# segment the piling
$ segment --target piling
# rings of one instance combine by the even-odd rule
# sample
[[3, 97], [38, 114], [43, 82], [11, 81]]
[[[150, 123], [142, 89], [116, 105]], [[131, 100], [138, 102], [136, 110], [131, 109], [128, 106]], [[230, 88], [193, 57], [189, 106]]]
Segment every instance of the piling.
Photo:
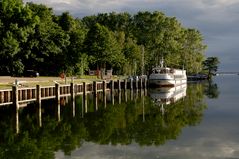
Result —
[[133, 79], [130, 79], [130, 89], [133, 90]]
[[84, 104], [85, 113], [87, 113], [88, 112], [87, 107], [87, 87], [86, 82], [83, 82], [83, 106]]
[[118, 91], [121, 91], [121, 81], [119, 80], [117, 80], [118, 87]]
[[136, 79], [135, 82], [135, 89], [138, 90], [138, 79]]
[[75, 116], [75, 86], [73, 82], [73, 79], [70, 85], [71, 101], [72, 103], [72, 114], [74, 118]]
[[113, 106], [114, 104], [114, 80], [111, 80], [111, 99]]
[[41, 105], [41, 89], [40, 85], [37, 85], [36, 88], [36, 97], [37, 107], [38, 119], [38, 123], [41, 128], [42, 125], [42, 120]]
[[140, 89], [143, 89], [143, 82], [141, 77], [140, 80]]
[[104, 106], [106, 109], [106, 81], [104, 79], [103, 84], [103, 94]]
[[59, 84], [55, 84], [55, 89], [56, 99], [55, 97], [57, 104], [57, 118], [59, 122], [60, 120], [60, 85]]
[[14, 112], [16, 113], [15, 118], [15, 130], [18, 135], [19, 131], [19, 109], [18, 94], [18, 89], [17, 85], [13, 85], [15, 86], [12, 86], [12, 92], [13, 102]]
[[95, 111], [99, 110], [98, 109], [97, 95], [97, 83], [95, 80], [93, 83], [93, 89], [94, 99]]

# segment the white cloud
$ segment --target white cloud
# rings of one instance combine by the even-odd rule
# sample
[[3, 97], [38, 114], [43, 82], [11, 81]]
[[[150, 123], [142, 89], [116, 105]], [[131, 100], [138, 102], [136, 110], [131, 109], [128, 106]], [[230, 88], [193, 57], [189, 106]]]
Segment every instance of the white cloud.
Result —
[[[238, 143], [221, 139], [211, 137], [209, 138], [198, 138], [192, 139], [188, 141], [180, 141], [182, 143], [172, 142], [163, 146], [153, 146], [141, 147], [136, 144], [128, 145], [120, 145], [116, 146], [106, 145], [99, 145], [92, 143], [87, 142], [82, 145], [82, 147], [72, 152], [71, 158], [81, 158], [102, 159], [110, 159], [115, 158], [124, 159], [128, 158], [129, 159], [141, 159], [148, 158], [152, 159], [163, 158], [167, 159], [170, 158], [185, 159], [183, 158], [201, 159], [218, 158], [216, 159], [234, 158], [238, 157], [239, 151], [239, 147]], [[58, 151], [54, 156], [58, 159], [64, 158], [62, 152]]]

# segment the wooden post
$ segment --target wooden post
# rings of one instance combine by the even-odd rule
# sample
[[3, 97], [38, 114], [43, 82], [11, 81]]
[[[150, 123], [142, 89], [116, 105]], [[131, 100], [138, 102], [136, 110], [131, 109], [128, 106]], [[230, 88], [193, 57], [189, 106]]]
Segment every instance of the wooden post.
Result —
[[114, 80], [111, 80], [111, 99], [113, 106], [114, 104]]
[[121, 104], [121, 95], [122, 95], [121, 91], [117, 91], [120, 92], [118, 94], [119, 104]]
[[75, 116], [75, 86], [73, 82], [73, 79], [70, 85], [71, 101], [72, 103], [72, 114], [74, 118]]
[[85, 114], [86, 113], [88, 112], [87, 107], [87, 87], [86, 82], [83, 82], [83, 102], [85, 110]]
[[60, 85], [59, 84], [55, 84], [55, 92], [56, 96], [57, 110], [57, 118], [59, 122], [60, 120]]
[[127, 90], [126, 88], [124, 92], [125, 98], [125, 102], [127, 102]]
[[12, 91], [13, 95], [12, 93], [13, 101], [13, 105], [16, 109], [17, 111], [19, 108], [18, 95], [18, 88], [16, 85], [12, 87]]
[[147, 87], [147, 78], [144, 78], [144, 89], [148, 88]]
[[142, 97], [143, 93], [143, 82], [141, 77], [140, 79], [140, 97]]
[[144, 96], [147, 96], [147, 89], [144, 89]]
[[140, 89], [143, 89], [142, 77], [141, 79], [140, 77]]
[[117, 80], [118, 86], [118, 91], [121, 91], [121, 81], [119, 80]]
[[135, 82], [135, 88], [137, 92], [138, 87], [138, 83], [139, 81], [136, 77]]
[[38, 119], [38, 123], [41, 128], [42, 124], [42, 120], [41, 105], [41, 89], [40, 85], [37, 85], [36, 88], [36, 96], [37, 94], [36, 98], [37, 104], [38, 109], [37, 107]]
[[55, 89], [56, 99], [57, 103], [60, 103], [60, 85], [59, 84], [55, 84]]
[[84, 118], [84, 110], [85, 112], [84, 103], [84, 98], [82, 94], [82, 98], [81, 102], [82, 100], [81, 107], [81, 117]]
[[106, 109], [106, 81], [104, 79], [103, 84], [103, 94], [104, 106]]
[[97, 112], [98, 108], [97, 95], [97, 82], [95, 81], [93, 81], [93, 87], [94, 101], [95, 109]]
[[133, 79], [130, 79], [130, 89], [133, 90]]
[[127, 90], [127, 79], [125, 79], [124, 82], [124, 90]]
[[127, 102], [127, 88], [128, 82], [127, 84], [127, 79], [125, 79], [124, 82], [124, 92], [125, 102]]
[[16, 113], [15, 118], [15, 130], [18, 135], [19, 131], [19, 109], [18, 94], [18, 89], [17, 85], [13, 85], [15, 86], [12, 86], [12, 94], [13, 100], [14, 112]]

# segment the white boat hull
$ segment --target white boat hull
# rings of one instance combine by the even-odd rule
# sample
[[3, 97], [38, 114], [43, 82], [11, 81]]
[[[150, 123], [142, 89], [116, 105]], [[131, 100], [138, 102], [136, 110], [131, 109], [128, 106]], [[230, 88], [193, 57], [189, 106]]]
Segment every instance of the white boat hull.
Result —
[[175, 102], [181, 99], [186, 96], [187, 84], [184, 84], [179, 86], [173, 87], [166, 87], [158, 89], [150, 89], [149, 92], [150, 96], [156, 103], [161, 104], [170, 104]]
[[155, 86], [168, 87], [173, 87], [185, 84], [187, 83], [187, 79], [149, 79], [149, 83], [151, 86]]

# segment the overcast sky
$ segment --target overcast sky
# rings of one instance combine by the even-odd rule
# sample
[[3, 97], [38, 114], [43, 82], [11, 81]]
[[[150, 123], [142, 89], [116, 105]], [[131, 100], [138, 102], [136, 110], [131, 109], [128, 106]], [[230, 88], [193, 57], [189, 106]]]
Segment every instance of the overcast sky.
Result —
[[208, 48], [206, 52], [206, 56], [218, 56], [221, 62], [219, 69], [219, 71], [239, 71], [239, 58], [238, 54], [239, 50], [239, 0], [23, 0], [26, 1], [31, 1], [35, 3], [41, 3], [53, 8], [56, 13], [60, 13], [65, 11], [69, 11], [73, 15], [76, 17], [82, 17], [99, 13], [106, 12], [123, 12], [136, 13], [139, 11], [154, 11], [156, 10], [164, 12], [168, 16], [174, 16], [186, 27], [190, 27], [195, 28], [201, 31], [204, 36], [205, 42], [208, 46]]

